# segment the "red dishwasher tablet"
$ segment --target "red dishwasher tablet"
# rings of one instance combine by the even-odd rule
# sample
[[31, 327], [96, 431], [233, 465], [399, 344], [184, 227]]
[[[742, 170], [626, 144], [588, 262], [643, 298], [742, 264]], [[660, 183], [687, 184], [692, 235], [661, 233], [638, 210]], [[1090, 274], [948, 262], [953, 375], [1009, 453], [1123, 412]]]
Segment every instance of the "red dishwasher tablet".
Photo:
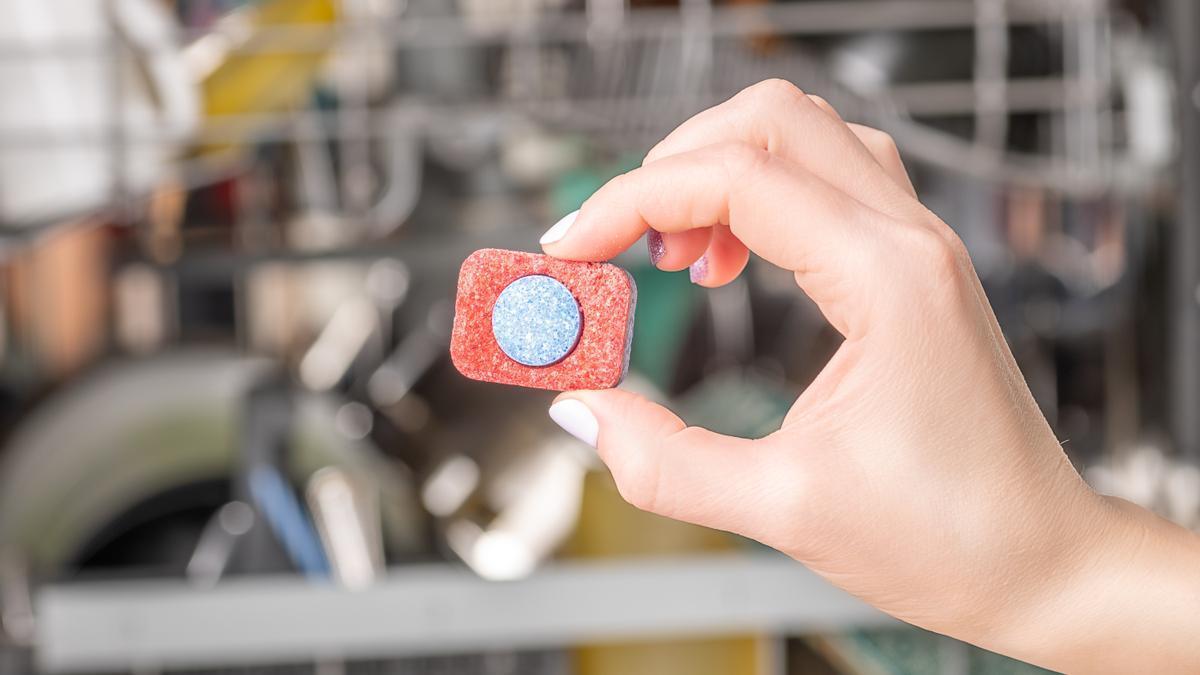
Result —
[[637, 291], [631, 275], [613, 264], [564, 261], [540, 254], [485, 248], [468, 256], [460, 270], [451, 345], [451, 358], [458, 371], [471, 379], [557, 391], [612, 388], [621, 382], [627, 370]]

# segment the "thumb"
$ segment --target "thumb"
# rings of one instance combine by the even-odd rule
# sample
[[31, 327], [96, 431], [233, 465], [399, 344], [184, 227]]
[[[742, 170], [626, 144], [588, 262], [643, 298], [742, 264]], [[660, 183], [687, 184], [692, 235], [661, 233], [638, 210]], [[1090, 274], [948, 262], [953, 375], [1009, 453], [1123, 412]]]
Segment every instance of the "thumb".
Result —
[[559, 396], [549, 410], [550, 417], [568, 432], [597, 449], [598, 454], [610, 470], [622, 497], [637, 508], [672, 518], [719, 529], [748, 534], [755, 530], [752, 514], [763, 513], [763, 505], [754, 503], [763, 496], [753, 483], [764, 475], [761, 469], [767, 455], [763, 442], [720, 435], [699, 427], [689, 427], [673, 412], [630, 391], [614, 390], [568, 392]]

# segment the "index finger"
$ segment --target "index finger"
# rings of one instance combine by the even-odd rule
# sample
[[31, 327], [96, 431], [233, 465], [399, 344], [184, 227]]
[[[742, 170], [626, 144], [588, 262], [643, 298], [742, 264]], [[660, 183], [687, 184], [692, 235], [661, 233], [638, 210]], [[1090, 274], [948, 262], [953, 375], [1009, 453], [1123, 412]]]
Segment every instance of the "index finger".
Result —
[[891, 142], [885, 133], [863, 127], [856, 129], [846, 123], [824, 99], [808, 95], [790, 83], [778, 79], [764, 81], [748, 87], [730, 99], [689, 118], [651, 149], [644, 161], [650, 163], [677, 153], [726, 141], [745, 142], [794, 162], [871, 207], [894, 216], [905, 216], [917, 209], [911, 184], [894, 148], [890, 151], [870, 147]]
[[590, 261], [609, 260], [637, 241], [650, 228], [666, 234], [725, 224], [746, 247], [769, 262], [797, 273], [797, 281], [839, 330], [849, 329], [846, 303], [852, 301], [844, 288], [870, 286], [864, 261], [880, 258], [879, 214], [803, 168], [745, 143], [725, 143], [664, 158], [611, 180], [588, 200], [564, 235], [543, 245], [548, 254], [561, 258]]

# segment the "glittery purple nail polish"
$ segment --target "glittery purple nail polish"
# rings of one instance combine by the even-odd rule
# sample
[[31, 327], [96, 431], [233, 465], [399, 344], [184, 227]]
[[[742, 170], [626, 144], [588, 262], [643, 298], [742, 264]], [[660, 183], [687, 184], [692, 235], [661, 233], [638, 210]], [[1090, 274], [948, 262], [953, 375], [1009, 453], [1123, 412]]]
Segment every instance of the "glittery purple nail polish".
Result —
[[689, 277], [692, 283], [701, 283], [707, 278], [709, 270], [709, 262], [706, 254], [705, 254], [689, 266]]
[[653, 230], [648, 230], [646, 240], [650, 258], [652, 264], [657, 265], [666, 254], [664, 238], [660, 232]]

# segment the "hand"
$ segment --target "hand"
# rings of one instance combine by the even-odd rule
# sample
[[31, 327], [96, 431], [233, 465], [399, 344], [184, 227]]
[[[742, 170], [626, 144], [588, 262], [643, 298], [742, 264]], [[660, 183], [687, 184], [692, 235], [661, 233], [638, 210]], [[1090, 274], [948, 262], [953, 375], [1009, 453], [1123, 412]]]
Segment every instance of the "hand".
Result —
[[647, 511], [752, 537], [794, 557], [835, 584], [900, 619], [1055, 669], [1124, 671], [1200, 665], [1200, 548], [1194, 536], [1137, 508], [1094, 494], [1073, 468], [1036, 405], [1011, 355], [963, 245], [952, 229], [919, 203], [894, 145], [883, 132], [845, 123], [827, 103], [778, 80], [763, 82], [687, 121], [651, 150], [642, 166], [609, 182], [586, 202], [572, 223], [556, 226], [542, 239], [547, 254], [574, 260], [609, 260], [650, 230], [662, 236], [657, 267], [670, 271], [692, 266], [696, 282], [714, 288], [739, 275], [751, 253], [795, 273], [795, 280], [846, 340], [812, 385], [798, 398], [778, 431], [762, 439], [731, 438], [688, 425], [663, 407], [623, 390], [566, 392], [552, 406], [551, 417], [597, 449], [627, 501]]

